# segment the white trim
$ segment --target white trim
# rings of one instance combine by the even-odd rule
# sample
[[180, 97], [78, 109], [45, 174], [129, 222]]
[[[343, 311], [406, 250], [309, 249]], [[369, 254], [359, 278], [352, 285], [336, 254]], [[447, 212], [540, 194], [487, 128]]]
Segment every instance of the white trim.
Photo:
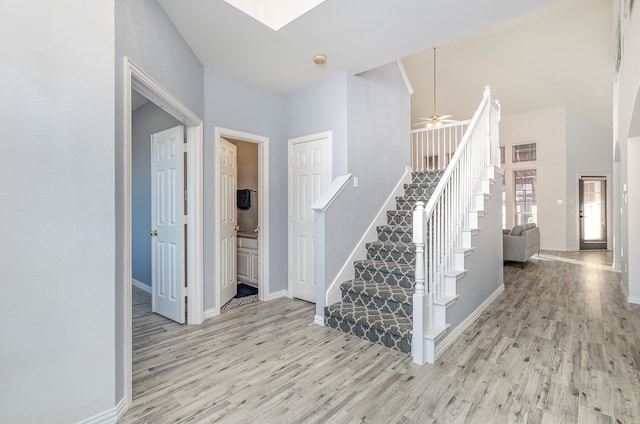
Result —
[[117, 404], [116, 407], [116, 411], [117, 415], [116, 418], [116, 422], [123, 416], [128, 409], [129, 405], [126, 398], [123, 397]]
[[116, 406], [108, 410], [83, 420], [77, 422], [77, 424], [115, 424], [122, 416], [126, 412], [127, 408], [127, 400], [123, 397]]
[[627, 300], [629, 302], [627, 303], [636, 304], [640, 304], [640, 296], [629, 296]]
[[356, 259], [366, 257], [366, 243], [377, 239], [377, 226], [386, 225], [386, 211], [395, 209], [395, 205], [396, 197], [404, 195], [404, 184], [411, 182], [411, 168], [407, 166], [404, 173], [364, 233], [359, 241], [354, 248], [351, 254], [345, 261], [342, 267], [326, 291], [325, 296], [327, 307], [340, 301], [340, 283], [353, 279], [355, 274], [353, 263]]
[[504, 285], [502, 283], [485, 301], [451, 332], [435, 347], [434, 359], [438, 359], [442, 353], [448, 349], [466, 329], [470, 327], [473, 323], [480, 315], [505, 289]]
[[325, 327], [324, 318], [324, 317], [316, 314], [315, 316], [314, 314], [314, 324]]
[[349, 181], [351, 180], [352, 174], [349, 174], [336, 177], [329, 185], [320, 195], [318, 199], [311, 205], [311, 209], [317, 212], [325, 212], [330, 206], [337, 197], [344, 189]]
[[625, 286], [623, 281], [620, 277], [618, 280], [620, 288], [625, 298], [627, 298], [629, 297], [629, 293], [626, 286]]
[[147, 293], [151, 294], [152, 291], [151, 286], [147, 285], [148, 284], [143, 283], [138, 280], [134, 278], [132, 278], [132, 285], [137, 288], [146, 292]]
[[401, 60], [397, 58], [396, 63], [399, 69], [404, 82], [410, 96], [414, 94], [414, 90], [411, 83], [405, 68]]
[[207, 319], [215, 317], [219, 315], [220, 315], [220, 309], [216, 307], [214, 308], [208, 309], [204, 311], [204, 318]]
[[[331, 180], [333, 177], [333, 145], [332, 130], [299, 137], [288, 139], [287, 164], [288, 171], [287, 182], [288, 185], [287, 190], [287, 230], [288, 234], [287, 241], [287, 266], [286, 270], [287, 276], [287, 296], [293, 299], [292, 263], [293, 244], [292, 223], [292, 202], [293, 198], [292, 187], [292, 155], [293, 145], [308, 142], [319, 140], [326, 140], [328, 152], [328, 160], [323, 163], [324, 171], [328, 173]], [[316, 262], [315, 256], [312, 261]], [[317, 267], [319, 264], [315, 264]]]
[[575, 186], [576, 204], [577, 206], [574, 211], [574, 215], [576, 218], [576, 222], [574, 227], [576, 234], [575, 244], [569, 245], [562, 249], [554, 249], [545, 247], [545, 250], [580, 250], [580, 240], [581, 236], [580, 229], [580, 219], [579, 215], [580, 203], [580, 191], [579, 186], [581, 178], [601, 178], [605, 180], [605, 184], [606, 196], [605, 200], [606, 210], [606, 217], [605, 215], [607, 229], [606, 233], [607, 243], [607, 249], [611, 250], [613, 246], [613, 237], [612, 211], [613, 205], [612, 179], [610, 174], [604, 173], [605, 174], [591, 173], [587, 174], [577, 173], [576, 176]]
[[[258, 236], [258, 296], [259, 300], [265, 301], [270, 290], [269, 273], [269, 165], [269, 138], [267, 137], [215, 126], [214, 131], [214, 147], [215, 163], [218, 163], [219, 154], [221, 142], [221, 138], [229, 138], [258, 144], [258, 192], [260, 196], [260, 203], [258, 211], [258, 225], [260, 229]], [[221, 279], [220, 252], [221, 248], [220, 237], [220, 211], [221, 203], [219, 186], [220, 182], [220, 167], [216, 165], [217, 170], [214, 174], [214, 216], [219, 217], [214, 220], [214, 229], [215, 237], [214, 241], [215, 251], [214, 259], [216, 272], [214, 277], [215, 297], [215, 307], [207, 311], [212, 314], [206, 317], [210, 317], [220, 315]]]
[[281, 290], [273, 293], [265, 294], [263, 301], [269, 301], [280, 298], [285, 298], [289, 297], [289, 293], [288, 290]]
[[202, 232], [203, 212], [202, 192], [203, 170], [202, 154], [203, 150], [203, 121], [129, 58], [124, 56], [123, 107], [123, 171], [124, 245], [122, 254], [123, 262], [124, 306], [123, 304], [124, 322], [123, 334], [124, 338], [123, 381], [126, 407], [130, 406], [132, 399], [132, 271], [132, 247], [131, 234], [132, 228], [131, 195], [132, 173], [131, 144], [131, 128], [132, 124], [131, 93], [132, 87], [187, 126], [188, 163], [187, 178], [187, 189], [190, 194], [188, 203], [187, 248], [189, 253], [186, 262], [187, 273], [190, 277], [188, 284], [188, 302], [187, 323], [192, 324], [200, 324], [203, 319], [203, 236]]

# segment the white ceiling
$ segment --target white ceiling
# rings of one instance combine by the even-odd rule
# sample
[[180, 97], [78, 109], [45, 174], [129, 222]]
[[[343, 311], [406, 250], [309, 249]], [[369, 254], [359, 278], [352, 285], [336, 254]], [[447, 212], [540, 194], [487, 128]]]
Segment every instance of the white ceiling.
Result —
[[[530, 0], [524, 1], [502, 0], [327, 0], [276, 32], [268, 28], [222, 0], [157, 0], [204, 66], [273, 92], [283, 93], [290, 92], [320, 81], [337, 72], [359, 73], [447, 41], [467, 35], [511, 18], [554, 3], [559, 0]], [[328, 57], [327, 65], [319, 66], [312, 62], [313, 55], [324, 53]]]
[[[493, 94], [501, 101], [503, 114], [509, 115], [558, 106], [566, 106], [608, 127], [612, 127], [613, 62], [612, 58], [613, 4], [611, 0], [565, 0], [557, 4], [439, 46], [437, 52], [437, 101], [439, 114], [453, 114], [456, 119], [467, 119], [471, 117], [481, 97], [484, 85], [491, 85]], [[433, 71], [432, 49], [402, 59], [415, 91], [412, 100], [412, 122], [417, 122], [418, 118], [433, 114]]]

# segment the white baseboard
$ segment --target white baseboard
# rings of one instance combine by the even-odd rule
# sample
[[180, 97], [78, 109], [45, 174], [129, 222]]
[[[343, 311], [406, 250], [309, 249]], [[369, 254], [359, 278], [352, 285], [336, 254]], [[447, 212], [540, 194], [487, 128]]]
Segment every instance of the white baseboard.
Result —
[[627, 289], [622, 279], [620, 277], [618, 280], [620, 288], [625, 298], [628, 298], [629, 294]]
[[435, 349], [434, 359], [436, 359], [454, 343], [457, 339], [479, 316], [483, 311], [506, 289], [502, 283], [486, 300], [461, 323], [438, 344]]
[[636, 304], [640, 304], [640, 296], [628, 296], [627, 300], [629, 303]]
[[266, 294], [264, 300], [267, 301], [273, 300], [278, 298], [287, 297], [288, 297], [289, 293], [288, 290], [282, 290], [272, 293]]
[[115, 407], [101, 413], [95, 415], [86, 419], [80, 421], [76, 424], [116, 424], [128, 408], [127, 402], [126, 398], [122, 398]]
[[412, 171], [410, 167], [406, 165], [404, 173], [374, 218], [349, 256], [342, 265], [341, 269], [325, 291], [326, 306], [339, 302], [341, 298], [341, 293], [340, 286], [342, 282], [347, 281], [354, 278], [354, 268], [353, 264], [355, 260], [365, 258], [367, 253], [366, 246], [367, 242], [377, 240], [377, 227], [381, 225], [385, 225], [387, 221], [386, 212], [395, 208], [396, 197], [404, 195], [404, 184], [411, 182], [411, 175]]
[[208, 309], [204, 311], [204, 319], [206, 319], [218, 316], [220, 315], [220, 311], [218, 307], [214, 308]]
[[129, 408], [129, 405], [125, 396], [120, 401], [116, 406], [117, 416], [116, 421], [120, 419]]
[[314, 318], [314, 324], [321, 326], [323, 326], [325, 325], [324, 321], [324, 317], [319, 315], [315, 315]]
[[137, 288], [146, 292], [147, 293], [151, 294], [152, 291], [151, 286], [148, 285], [141, 282], [140, 281], [133, 278], [132, 279], [132, 285]]

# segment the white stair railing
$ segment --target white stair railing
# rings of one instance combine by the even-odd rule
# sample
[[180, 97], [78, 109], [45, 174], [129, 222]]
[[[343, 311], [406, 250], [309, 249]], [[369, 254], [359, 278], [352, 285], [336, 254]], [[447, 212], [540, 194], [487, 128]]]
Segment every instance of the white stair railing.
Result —
[[417, 129], [411, 131], [411, 154], [412, 168], [415, 172], [427, 170], [438, 170], [445, 169], [450, 162], [468, 127], [471, 121], [467, 120], [424, 128]]
[[417, 202], [413, 215], [413, 238], [416, 248], [415, 292], [413, 298], [413, 316], [414, 322], [412, 346], [413, 361], [418, 363], [433, 362], [435, 358], [435, 340], [447, 327], [445, 310], [448, 304], [456, 298], [456, 275], [464, 270], [456, 268], [456, 255], [464, 254], [464, 249], [469, 248], [470, 240], [465, 238], [465, 232], [469, 233], [469, 212], [476, 210], [476, 193], [487, 174], [488, 166], [500, 164], [498, 124], [500, 117], [500, 107], [497, 101], [492, 101], [490, 88], [486, 86], [482, 100], [471, 121], [463, 123], [467, 128], [445, 171], [434, 192], [425, 207], [424, 202]]

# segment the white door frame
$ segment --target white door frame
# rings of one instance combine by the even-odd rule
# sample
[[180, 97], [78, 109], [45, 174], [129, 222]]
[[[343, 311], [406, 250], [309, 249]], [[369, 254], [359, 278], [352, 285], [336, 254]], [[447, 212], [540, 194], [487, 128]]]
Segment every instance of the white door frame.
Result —
[[[214, 147], [215, 163], [218, 164], [221, 138], [229, 138], [258, 144], [258, 189], [259, 197], [258, 224], [260, 230], [258, 236], [258, 273], [259, 277], [258, 286], [259, 300], [264, 301], [269, 299], [270, 288], [269, 279], [269, 158], [269, 138], [240, 131], [215, 126]], [[216, 165], [216, 170], [214, 174], [214, 211], [215, 221], [214, 225], [215, 239], [215, 305], [213, 309], [205, 312], [207, 318], [219, 315], [221, 306], [220, 302], [221, 296], [221, 269], [220, 265], [221, 255], [220, 230], [221, 202], [219, 188], [221, 178], [220, 167]]]
[[132, 177], [131, 128], [132, 124], [131, 89], [135, 89], [186, 126], [187, 148], [187, 170], [186, 174], [188, 198], [187, 207], [188, 220], [187, 225], [187, 242], [188, 256], [186, 260], [186, 270], [189, 277], [187, 295], [188, 301], [187, 324], [200, 324], [203, 319], [203, 208], [203, 121], [130, 59], [124, 57], [124, 75], [123, 92], [124, 106], [123, 110], [124, 146], [123, 180], [124, 204], [124, 265], [121, 280], [124, 285], [124, 364], [123, 377], [125, 397], [128, 406], [132, 401], [132, 254], [132, 239], [131, 192]]
[[613, 197], [611, 192], [613, 188], [611, 181], [611, 175], [606, 173], [588, 173], [590, 174], [577, 173], [575, 181], [575, 206], [574, 215], [576, 218], [576, 222], [574, 226], [577, 237], [570, 243], [576, 243], [573, 245], [568, 247], [573, 250], [580, 250], [580, 224], [579, 211], [580, 207], [579, 202], [579, 187], [580, 179], [584, 177], [597, 177], [605, 180], [606, 188], [606, 198], [605, 200], [606, 204], [607, 242], [607, 250], [611, 250], [613, 246], [612, 238], [613, 239], [612, 217]]
[[292, 163], [292, 153], [293, 145], [320, 139], [327, 139], [328, 147], [328, 159], [324, 165], [330, 176], [330, 182], [333, 178], [332, 170], [333, 166], [333, 158], [332, 131], [322, 132], [294, 138], [288, 140], [288, 193], [287, 225], [288, 233], [288, 260], [287, 271], [288, 293], [288, 298], [293, 298], [292, 263], [293, 243], [292, 234], [292, 199], [293, 195], [292, 190], [292, 175], [291, 171]]

